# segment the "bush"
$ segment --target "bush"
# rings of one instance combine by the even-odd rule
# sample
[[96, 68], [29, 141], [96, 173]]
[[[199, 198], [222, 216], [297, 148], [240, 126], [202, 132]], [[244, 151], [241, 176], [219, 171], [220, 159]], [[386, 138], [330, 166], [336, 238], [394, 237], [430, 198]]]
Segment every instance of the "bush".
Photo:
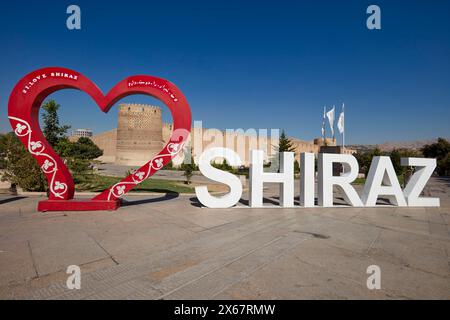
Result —
[[448, 154], [443, 158], [437, 161], [437, 171], [438, 175], [443, 176], [449, 176], [450, 174], [450, 153], [446, 153]]
[[404, 175], [410, 168], [401, 165], [401, 158], [410, 157], [421, 157], [422, 155], [421, 153], [415, 150], [409, 149], [395, 149], [390, 152], [381, 152], [381, 150], [377, 148], [367, 152], [358, 152], [355, 156], [359, 164], [360, 172], [365, 174], [367, 176], [374, 156], [390, 156], [395, 171], [398, 176]]
[[372, 150], [367, 152], [363, 152], [361, 153], [359, 152], [354, 155], [356, 158], [358, 162], [359, 168], [360, 173], [364, 173], [366, 177], [369, 171], [372, 160], [374, 156], [378, 156], [382, 155], [380, 149], [376, 148]]
[[72, 142], [65, 138], [61, 138], [58, 143], [55, 147], [55, 151], [62, 157], [67, 158], [74, 158], [86, 160], [92, 160], [103, 155], [103, 151], [90, 139], [86, 137], [80, 137], [77, 142]]
[[401, 163], [401, 158], [414, 157], [422, 157], [422, 154], [414, 150], [406, 149], [395, 149], [390, 153], [390, 157], [397, 175], [402, 175], [406, 173], [410, 168], [406, 166], [402, 166]]
[[436, 170], [439, 176], [446, 176], [450, 175], [449, 152], [450, 154], [450, 143], [446, 139], [442, 138], [438, 138], [437, 142], [432, 144], [426, 145], [422, 148], [422, 152], [425, 157], [432, 158], [437, 158], [437, 168]]
[[296, 173], [296, 174], [300, 172], [300, 166], [298, 161], [296, 159], [294, 162], [294, 173]]
[[26, 149], [13, 132], [0, 136], [0, 162], [4, 170], [4, 172], [1, 177], [1, 181], [9, 181], [13, 189], [18, 186], [27, 191], [46, 191], [47, 187], [47, 181], [38, 163]]
[[81, 176], [87, 173], [90, 169], [90, 162], [87, 160], [75, 158], [68, 158], [66, 164], [70, 171], [72, 172], [74, 181], [75, 184], [80, 183], [83, 179]]

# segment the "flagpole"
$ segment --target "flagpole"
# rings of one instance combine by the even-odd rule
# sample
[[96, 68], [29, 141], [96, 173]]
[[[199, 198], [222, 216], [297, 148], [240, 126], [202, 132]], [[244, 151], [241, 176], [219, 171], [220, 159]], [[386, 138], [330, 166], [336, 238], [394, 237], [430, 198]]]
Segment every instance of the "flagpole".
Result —
[[335, 136], [335, 132], [334, 130], [335, 126], [334, 121], [335, 123], [335, 115], [336, 111], [335, 110], [335, 106], [333, 105], [333, 128], [332, 132], [333, 130], [332, 140], [333, 138], [333, 144], [336, 139]]
[[[345, 153], [345, 110], [344, 112], [345, 106], [343, 102], [342, 107], [342, 111], [340, 112], [344, 115], [343, 117], [343, 121], [342, 126], [343, 124], [342, 137], [342, 145], [343, 149], [342, 151], [344, 155]], [[345, 169], [343, 165], [342, 168], [342, 173], [345, 173]]]
[[344, 114], [344, 118], [342, 119], [344, 119], [343, 123], [344, 121], [343, 126], [344, 124], [342, 136], [343, 142], [343, 150], [345, 153], [345, 110], [344, 112], [345, 107], [344, 102], [342, 106], [342, 111]]
[[326, 145], [325, 144], [326, 128], [325, 122], [326, 120], [326, 106], [324, 106], [323, 111], [322, 128], [322, 146]]

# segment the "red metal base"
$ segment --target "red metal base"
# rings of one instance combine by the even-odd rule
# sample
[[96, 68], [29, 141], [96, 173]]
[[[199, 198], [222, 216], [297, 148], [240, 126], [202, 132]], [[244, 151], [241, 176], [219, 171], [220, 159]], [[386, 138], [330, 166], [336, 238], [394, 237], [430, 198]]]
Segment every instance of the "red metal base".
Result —
[[46, 200], [38, 202], [38, 211], [44, 212], [47, 211], [87, 211], [110, 210], [117, 210], [120, 206], [121, 203], [120, 200], [109, 200], [111, 201], [103, 200], [77, 200], [74, 199], [70, 200]]

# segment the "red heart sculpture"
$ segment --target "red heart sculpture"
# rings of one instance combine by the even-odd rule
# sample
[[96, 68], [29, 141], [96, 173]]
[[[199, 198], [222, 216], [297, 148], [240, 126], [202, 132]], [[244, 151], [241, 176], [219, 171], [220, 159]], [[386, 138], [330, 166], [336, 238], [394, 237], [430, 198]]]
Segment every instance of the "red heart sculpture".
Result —
[[[176, 86], [167, 80], [147, 75], [138, 75], [129, 77], [121, 81], [106, 95], [91, 81], [80, 73], [69, 69], [57, 67], [50, 67], [34, 71], [22, 78], [15, 86], [10, 96], [8, 106], [8, 114], [13, 130], [28, 150], [38, 162], [46, 176], [49, 187], [49, 199], [38, 203], [38, 211], [94, 210], [117, 209], [120, 204], [119, 198], [140, 183], [162, 168], [181, 151], [189, 136], [191, 125], [191, 113], [186, 98]], [[71, 174], [63, 162], [47, 142], [40, 129], [39, 122], [39, 108], [47, 96], [56, 91], [67, 88], [78, 89], [90, 95], [104, 113], [108, 112], [114, 103], [126, 96], [134, 94], [144, 94], [152, 96], [160, 100], [168, 106], [173, 118], [173, 131], [169, 141], [165, 146], [155, 157], [140, 168], [116, 184], [112, 186], [90, 200], [73, 200], [75, 188]]]

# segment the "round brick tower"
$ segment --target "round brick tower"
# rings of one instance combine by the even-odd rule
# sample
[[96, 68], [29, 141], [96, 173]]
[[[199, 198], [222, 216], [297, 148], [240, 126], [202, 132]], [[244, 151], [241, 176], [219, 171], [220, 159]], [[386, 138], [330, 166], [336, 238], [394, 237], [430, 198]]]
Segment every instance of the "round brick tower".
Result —
[[161, 150], [163, 146], [162, 127], [162, 113], [159, 107], [142, 104], [120, 104], [119, 109], [117, 133], [116, 163], [124, 165], [140, 166], [148, 161]]

